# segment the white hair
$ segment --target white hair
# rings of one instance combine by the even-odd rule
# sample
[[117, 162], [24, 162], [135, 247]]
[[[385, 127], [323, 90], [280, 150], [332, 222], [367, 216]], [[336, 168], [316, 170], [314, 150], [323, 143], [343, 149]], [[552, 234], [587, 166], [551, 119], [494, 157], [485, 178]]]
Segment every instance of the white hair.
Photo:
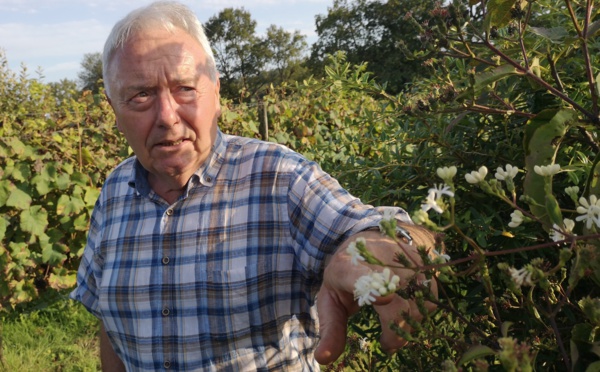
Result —
[[105, 43], [102, 57], [103, 71], [103, 79], [106, 93], [110, 98], [110, 86], [112, 82], [109, 77], [109, 72], [110, 63], [117, 49], [122, 47], [134, 33], [148, 29], [154, 29], [158, 27], [162, 27], [170, 32], [180, 28], [194, 38], [201, 46], [207, 58], [207, 71], [211, 79], [216, 83], [218, 75], [213, 53], [209, 42], [207, 38], [202, 25], [195, 14], [186, 6], [177, 2], [167, 1], [159, 1], [146, 6], [134, 10], [114, 25]]

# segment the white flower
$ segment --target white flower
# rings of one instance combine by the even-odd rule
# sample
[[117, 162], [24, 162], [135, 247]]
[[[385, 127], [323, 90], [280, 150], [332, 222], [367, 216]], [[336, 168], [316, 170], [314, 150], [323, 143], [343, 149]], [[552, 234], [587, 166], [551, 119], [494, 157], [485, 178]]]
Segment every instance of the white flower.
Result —
[[511, 222], [508, 223], [508, 226], [512, 228], [518, 227], [523, 221], [524, 220], [524, 216], [522, 212], [520, 210], [516, 210], [512, 213], [511, 214]]
[[378, 292], [371, 287], [371, 282], [372, 280], [370, 275], [361, 276], [355, 283], [354, 292], [354, 297], [358, 302], [358, 306], [369, 305], [375, 301], [375, 296]]
[[362, 337], [364, 338], [359, 338], [359, 346], [361, 350], [361, 351], [366, 352], [369, 350], [370, 343], [366, 337]]
[[560, 227], [556, 224], [554, 224], [552, 229], [549, 234], [550, 238], [555, 242], [565, 240], [566, 238], [564, 234], [571, 234], [576, 222], [570, 219], [566, 218], [563, 220], [563, 227]]
[[361, 244], [366, 245], [366, 241], [364, 238], [360, 237], [354, 241], [350, 243], [346, 249], [346, 251], [351, 257], [351, 261], [353, 265], [358, 265], [359, 261], [365, 261], [365, 260], [357, 246], [357, 244]]
[[560, 171], [561, 167], [559, 164], [550, 164], [552, 165], [542, 166], [537, 166], [539, 165], [534, 166], [534, 172], [541, 176], [552, 176], [556, 174]]
[[580, 206], [577, 207], [577, 211], [581, 216], [576, 217], [576, 221], [586, 221], [586, 228], [590, 230], [594, 222], [600, 228], [600, 200], [593, 194], [589, 196], [589, 202], [584, 196], [579, 199]]
[[520, 168], [516, 167], [511, 166], [513, 165], [508, 164], [506, 165], [506, 169], [505, 171], [502, 167], [498, 167], [495, 176], [495, 178], [501, 181], [509, 179], [513, 179], [518, 173]]
[[438, 176], [439, 177], [443, 180], [446, 181], [450, 180], [456, 175], [457, 171], [457, 167], [455, 166], [451, 166], [449, 167], [444, 167], [438, 168], [436, 172]]
[[430, 211], [428, 210], [432, 209], [439, 213], [443, 213], [443, 210], [437, 202], [436, 193], [434, 189], [430, 189], [427, 198], [425, 199], [425, 203], [422, 204], [421, 209], [425, 212]]
[[580, 190], [578, 186], [572, 186], [565, 188], [565, 193], [570, 196], [572, 195], [576, 197], [579, 193], [579, 189]]
[[386, 268], [381, 272], [372, 272], [368, 275], [361, 276], [355, 283], [354, 292], [354, 297], [358, 302], [358, 306], [369, 305], [375, 301], [375, 296], [384, 296], [395, 292], [401, 279], [396, 275], [392, 275], [390, 268]]
[[430, 193], [433, 191], [435, 194], [435, 198], [436, 200], [440, 199], [443, 195], [446, 195], [450, 197], [454, 197], [454, 192], [451, 191], [449, 186], [445, 184], [440, 184], [438, 185], [434, 185], [434, 188], [431, 188], [427, 191]]
[[530, 286], [532, 285], [531, 276], [531, 272], [525, 267], [522, 268], [518, 270], [513, 267], [509, 268], [509, 270], [512, 280], [519, 286], [526, 285]]
[[451, 257], [450, 256], [446, 254], [442, 254], [435, 249], [433, 249], [432, 252], [435, 256], [435, 258], [440, 258], [443, 263], [450, 261]]
[[386, 295], [394, 292], [397, 290], [400, 279], [398, 275], [392, 274], [391, 270], [388, 268], [384, 268], [383, 272], [379, 274], [381, 279], [384, 284], [385, 292], [380, 291], [381, 295]]
[[451, 191], [449, 186], [445, 184], [438, 184], [428, 190], [428, 195], [421, 207], [424, 212], [426, 212], [432, 209], [439, 213], [443, 212], [442, 206], [439, 202], [443, 195], [446, 195], [450, 197], [454, 197], [454, 192]]
[[475, 184], [479, 183], [483, 181], [488, 172], [487, 168], [485, 166], [481, 166], [478, 171], [473, 171], [470, 173], [465, 175], [465, 178], [468, 183]]

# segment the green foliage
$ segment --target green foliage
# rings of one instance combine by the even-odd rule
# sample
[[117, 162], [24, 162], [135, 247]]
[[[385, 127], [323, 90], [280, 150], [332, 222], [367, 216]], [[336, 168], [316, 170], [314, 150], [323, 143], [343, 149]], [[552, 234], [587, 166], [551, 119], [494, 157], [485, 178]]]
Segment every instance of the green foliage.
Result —
[[211, 43], [221, 82], [221, 95], [228, 99], [245, 101], [249, 97], [254, 97], [271, 84], [276, 85], [301, 77], [307, 73], [301, 65], [304, 51], [306, 47], [306, 38], [297, 31], [292, 33], [274, 25], [269, 26], [264, 37], [256, 36], [256, 21], [252, 19], [251, 14], [242, 8], [226, 8], [208, 20], [205, 25], [206, 33]]
[[81, 64], [81, 68], [82, 68], [78, 74], [79, 82], [81, 87], [81, 91], [86, 91], [88, 90], [95, 94], [101, 93], [103, 86], [102, 77], [102, 53], [98, 52], [93, 53], [86, 53], [83, 58]]
[[57, 290], [73, 287], [77, 266], [85, 243], [90, 214], [105, 176], [127, 153], [127, 147], [116, 133], [113, 116], [102, 96], [87, 92], [76, 100], [70, 99], [60, 105], [51, 93], [50, 87], [27, 77], [25, 69], [18, 78], [4, 63], [0, 73], [0, 90], [5, 98], [1, 100], [3, 120], [0, 134], [0, 309], [5, 309], [34, 299], [47, 288]]
[[391, 93], [397, 93], [405, 90], [405, 85], [421, 76], [427, 71], [423, 66], [423, 56], [415, 56], [410, 52], [422, 49], [423, 42], [419, 37], [419, 31], [405, 18], [407, 15], [424, 22], [431, 20], [430, 11], [438, 1], [431, 0], [424, 1], [418, 0], [361, 0], [357, 1], [335, 0], [326, 15], [317, 15], [316, 20], [316, 31], [319, 39], [313, 44], [309, 64], [313, 73], [320, 76], [327, 61], [326, 56], [341, 51], [346, 53], [348, 61], [354, 64], [367, 63], [367, 68], [379, 82], [386, 84], [386, 90]]

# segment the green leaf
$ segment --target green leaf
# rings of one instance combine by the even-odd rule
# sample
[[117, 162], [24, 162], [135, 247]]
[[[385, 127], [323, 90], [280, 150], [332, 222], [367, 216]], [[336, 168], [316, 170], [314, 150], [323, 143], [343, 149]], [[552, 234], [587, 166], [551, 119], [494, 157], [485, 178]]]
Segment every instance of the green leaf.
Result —
[[586, 372], [600, 372], [600, 361], [596, 361], [590, 364], [589, 364], [585, 371]]
[[591, 322], [597, 326], [600, 326], [600, 298], [595, 298], [585, 297], [578, 302], [578, 304], [585, 314], [589, 320]]
[[35, 185], [36, 190], [40, 196], [43, 196], [49, 193], [52, 189], [50, 185], [50, 183], [47, 178], [42, 175], [37, 175], [31, 179], [31, 184]]
[[83, 200], [87, 207], [89, 207], [93, 208], [100, 194], [100, 190], [96, 188], [88, 188], [85, 193], [84, 199]]
[[13, 207], [22, 210], [28, 209], [32, 201], [32, 199], [29, 194], [26, 193], [18, 188], [15, 187], [11, 192], [5, 204], [9, 207]]
[[11, 173], [11, 177], [16, 181], [23, 182], [29, 182], [29, 181], [31, 177], [31, 171], [28, 163], [22, 162], [16, 164]]
[[510, 11], [518, 0], [491, 0], [487, 2], [487, 12], [486, 17], [484, 21], [484, 26], [487, 33], [493, 26], [500, 28], [506, 26], [510, 21], [512, 16]]
[[20, 217], [20, 226], [23, 231], [28, 232], [36, 236], [41, 236], [45, 234], [45, 231], [48, 225], [48, 214], [42, 206], [38, 205], [35, 205], [30, 208], [21, 212]]
[[57, 206], [56, 211], [57, 215], [62, 216], [72, 216], [79, 213], [84, 207], [85, 209], [85, 204], [82, 199], [78, 196], [73, 196], [71, 197], [64, 194], [59, 197], [59, 199], [57, 202]]
[[70, 178], [72, 182], [73, 183], [77, 185], [85, 187], [90, 185], [91, 184], [91, 180], [89, 176], [85, 174], [78, 171], [76, 171], [72, 173]]
[[509, 321], [506, 321], [502, 323], [501, 327], [501, 331], [502, 337], [508, 337], [508, 332], [514, 323]]
[[512, 65], [505, 64], [483, 72], [476, 74], [473, 81], [470, 84], [469, 88], [461, 92], [456, 99], [459, 100], [468, 99], [470, 96], [478, 94], [487, 87], [500, 80], [509, 76], [523, 74]]
[[[556, 216], [551, 216], [546, 205], [547, 201], [546, 194], [553, 190], [546, 190], [546, 181], [544, 177], [535, 173], [534, 166], [538, 165], [540, 166], [553, 164], [555, 159], [556, 153], [570, 123], [577, 118], [577, 114], [573, 110], [567, 109], [549, 109], [541, 112], [529, 121], [525, 129], [524, 146], [526, 156], [525, 161], [525, 167], [527, 172], [524, 181], [524, 194], [533, 199], [536, 203], [530, 204], [530, 209], [533, 214], [544, 222], [546, 230], [551, 226]], [[554, 208], [550, 205], [552, 214], [555, 212]]]
[[8, 138], [7, 143], [11, 148], [14, 154], [19, 156], [21, 157], [25, 157], [32, 150], [21, 141], [17, 138], [13, 137], [9, 139]]
[[53, 181], [56, 179], [58, 173], [57, 171], [57, 167], [55, 162], [48, 162], [50, 163], [46, 163], [42, 169], [41, 174], [46, 179]]
[[48, 264], [52, 266], [60, 265], [63, 261], [67, 259], [66, 253], [70, 250], [68, 248], [65, 244], [59, 243], [49, 243], [43, 245], [42, 250], [42, 258], [43, 262]]
[[551, 223], [555, 224], [558, 226], [562, 226], [563, 224], [562, 214], [558, 202], [554, 196], [554, 195], [546, 193], [545, 196], [545, 203], [546, 211], [549, 217]]
[[50, 274], [48, 281], [50, 287], [57, 290], [61, 290], [71, 288], [76, 285], [76, 272], [70, 272], [64, 268], [54, 268], [53, 273]]
[[463, 365], [476, 359], [483, 358], [483, 357], [496, 354], [494, 350], [486, 346], [482, 345], [478, 345], [471, 348], [466, 352], [462, 356], [458, 363], [459, 365]]
[[70, 178], [69, 174], [68, 174], [62, 173], [64, 174], [60, 174], [56, 179], [57, 188], [60, 190], [66, 190], [70, 185]]
[[587, 33], [585, 36], [587, 39], [594, 37], [596, 33], [600, 30], [600, 20], [596, 20], [598, 21], [595, 21], [588, 26]]
[[11, 193], [12, 186], [13, 187], [14, 187], [10, 181], [6, 180], [1, 180], [0, 183], [0, 207], [4, 206], [6, 203]]
[[88, 229], [88, 218], [86, 214], [84, 213], [85, 214], [80, 214], [78, 217], [73, 220], [73, 228], [77, 231], [87, 231]]
[[[0, 215], [0, 243], [5, 237], [6, 231], [8, 226], [10, 225], [10, 221], [5, 218], [5, 217]], [[2, 255], [2, 251], [0, 248], [0, 256]]]
[[530, 26], [528, 28], [531, 32], [548, 40], [553, 43], [560, 44], [564, 42], [565, 38], [569, 36], [567, 30], [563, 27], [555, 27], [551, 28], [537, 27]]

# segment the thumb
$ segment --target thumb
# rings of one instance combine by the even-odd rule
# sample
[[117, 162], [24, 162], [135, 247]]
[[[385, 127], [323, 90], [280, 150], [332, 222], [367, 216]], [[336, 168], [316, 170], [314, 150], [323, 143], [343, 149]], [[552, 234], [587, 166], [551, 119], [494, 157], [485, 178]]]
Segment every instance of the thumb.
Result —
[[319, 330], [321, 337], [317, 348], [315, 352], [315, 358], [319, 364], [326, 365], [331, 363], [338, 359], [345, 349], [347, 326], [349, 315], [345, 309], [328, 289], [322, 288], [317, 297], [317, 309], [319, 320]]

